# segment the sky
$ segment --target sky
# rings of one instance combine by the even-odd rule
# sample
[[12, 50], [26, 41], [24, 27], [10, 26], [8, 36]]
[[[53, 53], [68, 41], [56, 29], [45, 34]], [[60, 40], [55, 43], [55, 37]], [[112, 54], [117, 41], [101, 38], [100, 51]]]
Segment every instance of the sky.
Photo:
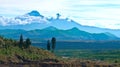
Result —
[[0, 16], [8, 17], [9, 18], [13, 18], [20, 15], [24, 15], [24, 14], [29, 12], [33, 10], [36, 10], [40, 12], [40, 14], [41, 14], [47, 17], [53, 16], [54, 18], [56, 15], [56, 13], [60, 13], [61, 15], [61, 17], [67, 17], [74, 20], [75, 21], [82, 25], [94, 26], [104, 28], [116, 29], [120, 29], [120, 0], [0, 0]]

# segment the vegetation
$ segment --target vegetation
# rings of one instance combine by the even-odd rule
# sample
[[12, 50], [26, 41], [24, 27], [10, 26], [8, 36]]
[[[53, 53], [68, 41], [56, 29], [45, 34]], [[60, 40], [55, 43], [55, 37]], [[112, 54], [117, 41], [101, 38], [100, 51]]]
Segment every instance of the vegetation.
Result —
[[52, 37], [51, 42], [52, 45], [50, 45], [50, 41], [48, 39], [47, 44], [47, 50], [49, 50], [50, 52], [50, 49], [53, 53], [54, 52], [56, 44], [56, 38], [54, 37]]
[[27, 38], [24, 42], [23, 35], [21, 34], [19, 42], [19, 48], [23, 49], [24, 48], [29, 48], [31, 44], [31, 42], [29, 38]]
[[50, 43], [49, 39], [47, 42], [47, 50], [51, 50]]
[[20, 39], [19, 41], [18, 41], [10, 39], [5, 39], [7, 38], [0, 37], [0, 63], [15, 62], [20, 63], [18, 62], [32, 61], [36, 61], [48, 58], [52, 58], [50, 59], [55, 58], [56, 58], [55, 55], [45, 50], [38, 48], [34, 47], [30, 45], [31, 43], [30, 39], [26, 39], [25, 43], [23, 40], [23, 36], [21, 34]]
[[27, 38], [25, 42], [25, 43], [24, 47], [27, 48], [29, 48], [31, 44], [31, 42], [29, 38]]
[[57, 56], [60, 56], [68, 58], [74, 58], [85, 59], [89, 60], [87, 59], [96, 61], [97, 60], [106, 62], [111, 63], [120, 63], [120, 50], [116, 50], [118, 49], [114, 50], [111, 50], [107, 49], [109, 50], [105, 49], [107, 50], [103, 49], [105, 50], [100, 49], [102, 50], [96, 49], [97, 50], [84, 49], [80, 49], [74, 50], [76, 49], [72, 50], [68, 49], [69, 50], [56, 50], [55, 53]]
[[[106, 52], [98, 54], [96, 53], [94, 56], [93, 54], [89, 54], [92, 52], [88, 51], [88, 54], [83, 51], [77, 51], [80, 52], [79, 57], [80, 59], [77, 58], [77, 60], [75, 57], [71, 58], [64, 58], [67, 56], [60, 58], [62, 57], [57, 57], [52, 53], [51, 53], [46, 50], [45, 50], [31, 46], [31, 42], [29, 38], [28, 38], [24, 41], [22, 34], [20, 37], [20, 40], [18, 41], [10, 39], [7, 39], [3, 37], [0, 37], [0, 63], [8, 63], [12, 62], [15, 63], [13, 62], [20, 64], [18, 63], [23, 63], [24, 66], [24, 62], [33, 61], [33, 62], [36, 61], [39, 63], [38, 61], [42, 61], [42, 64], [37, 64], [37, 65], [41, 65], [42, 67], [42, 65], [46, 67], [55, 67], [54, 65], [58, 66], [59, 67], [86, 67], [118, 67], [120, 66], [119, 63], [119, 59], [117, 59], [114, 61], [114, 65], [112, 62], [112, 64], [100, 61], [97, 61], [100, 59], [94, 60], [96, 61], [92, 60], [91, 62], [90, 56], [91, 57], [92, 56], [96, 58], [97, 57], [96, 55], [98, 55], [98, 58], [100, 57], [103, 58], [102, 56], [106, 55], [105, 60], [108, 56], [109, 57], [110, 54], [107, 54]], [[56, 40], [57, 39], [53, 37], [51, 40], [52, 46], [53, 51], [55, 48]], [[119, 50], [117, 53], [113, 52], [115, 56], [111, 56], [114, 57], [118, 57], [119, 55]], [[48, 47], [48, 51], [50, 48], [50, 44], [49, 39], [47, 43]], [[70, 54], [74, 55], [78, 56], [75, 51]], [[82, 59], [86, 59], [86, 60], [79, 60], [81, 59], [80, 56], [83, 57], [83, 56], [86, 57]], [[30, 64], [36, 65], [36, 64], [37, 63], [34, 63], [30, 62], [30, 63], [26, 65], [31, 65], [29, 64], [32, 63]], [[38, 66], [33, 66], [36, 67], [40, 67]], [[66, 54], [66, 55], [70, 55], [68, 54], [70, 53]], [[19, 46], [23, 45], [22, 46], [22, 47]], [[98, 52], [100, 52], [99, 50]], [[60, 51], [59, 53], [61, 53]], [[87, 56], [88, 58], [86, 58]], [[90, 59], [90, 60], [88, 60], [88, 59]], [[86, 54], [88, 55], [85, 55]]]
[[21, 33], [19, 43], [19, 48], [22, 48], [24, 43], [23, 41], [23, 37]]
[[54, 36], [51, 41], [52, 43], [52, 52], [54, 52], [56, 44], [56, 38]]

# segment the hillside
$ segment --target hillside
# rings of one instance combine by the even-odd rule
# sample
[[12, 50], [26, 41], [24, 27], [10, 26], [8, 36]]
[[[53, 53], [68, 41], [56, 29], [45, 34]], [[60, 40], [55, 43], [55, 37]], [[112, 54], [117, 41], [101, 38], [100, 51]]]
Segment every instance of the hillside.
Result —
[[14, 62], [18, 63], [22, 62], [35, 61], [39, 61], [45, 59], [49, 59], [47, 58], [51, 59], [49, 58], [54, 59], [55, 57], [55, 55], [46, 50], [39, 48], [38, 48], [31, 46], [28, 48], [24, 48], [22, 49], [18, 47], [18, 41], [12, 40], [13, 39], [8, 39], [1, 37], [0, 38], [0, 63], [5, 63]]
[[5, 37], [14, 39], [18, 40], [19, 39], [19, 35], [22, 34], [26, 37], [24, 38], [30, 37], [31, 40], [34, 41], [47, 40], [51, 38], [52, 37], [56, 37], [58, 41], [59, 40], [119, 40], [119, 38], [112, 34], [107, 32], [103, 33], [91, 33], [80, 30], [79, 29], [75, 27], [70, 29], [64, 30], [58, 29], [52, 26], [49, 26], [51, 27], [47, 27], [42, 29], [37, 29], [28, 31], [20, 29], [15, 29], [17, 30], [13, 29], [8, 29], [0, 30], [0, 35], [3, 35]]
[[113, 64], [112, 62], [112, 64], [96, 60], [96, 61], [87, 60], [83, 60], [82, 58], [82, 60], [73, 58], [72, 59], [70, 58], [66, 59], [61, 57], [57, 57], [53, 54], [49, 52], [46, 50], [38, 48], [31, 46], [28, 48], [23, 48], [21, 49], [18, 45], [18, 41], [12, 40], [13, 39], [8, 39], [1, 37], [0, 38], [0, 67], [10, 67], [8, 66], [12, 67], [10, 66], [15, 67], [27, 67], [25, 66], [30, 67], [79, 67], [77, 66], [82, 67], [94, 67], [98, 66], [105, 67], [105, 66], [109, 67], [113, 66], [111, 67], [119, 67], [119, 66], [118, 62], [117, 64]]

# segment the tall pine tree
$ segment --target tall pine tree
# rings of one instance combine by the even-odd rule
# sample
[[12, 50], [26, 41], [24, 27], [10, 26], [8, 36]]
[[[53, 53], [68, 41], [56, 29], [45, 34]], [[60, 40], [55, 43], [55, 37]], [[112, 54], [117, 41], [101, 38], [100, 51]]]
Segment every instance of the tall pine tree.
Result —
[[19, 44], [19, 48], [23, 48], [23, 44], [24, 44], [22, 33], [20, 36]]
[[25, 42], [24, 48], [29, 48], [31, 44], [31, 42], [29, 38], [27, 38]]
[[47, 42], [47, 50], [51, 50], [50, 43], [49, 39]]
[[54, 52], [56, 45], [56, 38], [54, 37], [53, 36], [51, 41], [52, 45], [52, 52]]

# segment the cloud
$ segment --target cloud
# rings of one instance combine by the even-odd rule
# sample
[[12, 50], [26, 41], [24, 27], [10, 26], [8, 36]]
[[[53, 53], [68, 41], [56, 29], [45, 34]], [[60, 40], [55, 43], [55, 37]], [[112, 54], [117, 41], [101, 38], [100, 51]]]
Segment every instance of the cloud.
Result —
[[0, 25], [4, 26], [11, 25], [22, 25], [34, 23], [50, 23], [44, 18], [38, 17], [26, 15], [22, 15], [24, 16], [19, 16], [15, 18], [8, 18], [1, 16], [0, 19]]
[[69, 4], [66, 6], [69, 8], [65, 9], [69, 11], [65, 11], [67, 12], [65, 13], [70, 12], [69, 15], [70, 15], [72, 19], [76, 20], [78, 22], [83, 25], [93, 26], [105, 28], [118, 29], [120, 29], [120, 26], [115, 24], [120, 24], [119, 19], [120, 15], [119, 11], [120, 13], [120, 1], [118, 0], [113, 0], [115, 1], [111, 0], [88, 0], [90, 1], [86, 0], [76, 0], [71, 3], [70, 1]]
[[[24, 14], [32, 10], [37, 10], [42, 14], [45, 16], [49, 17], [50, 16], [54, 16], [54, 18], [56, 13], [60, 13], [63, 16], [69, 17], [70, 18], [78, 22], [78, 23], [83, 25], [94, 26], [106, 28], [116, 29], [120, 29], [119, 21], [120, 21], [119, 19], [120, 15], [120, 0], [19, 0], [21, 1], [13, 0], [1, 0], [0, 3], [0, 15], [9, 16], [7, 17], [12, 16], [14, 17], [17, 16], [21, 14]], [[32, 20], [29, 18], [29, 20], [24, 21], [24, 23], [28, 23], [26, 21]], [[19, 22], [21, 23], [19, 19], [15, 20]], [[5, 25], [4, 22], [3, 24]]]

